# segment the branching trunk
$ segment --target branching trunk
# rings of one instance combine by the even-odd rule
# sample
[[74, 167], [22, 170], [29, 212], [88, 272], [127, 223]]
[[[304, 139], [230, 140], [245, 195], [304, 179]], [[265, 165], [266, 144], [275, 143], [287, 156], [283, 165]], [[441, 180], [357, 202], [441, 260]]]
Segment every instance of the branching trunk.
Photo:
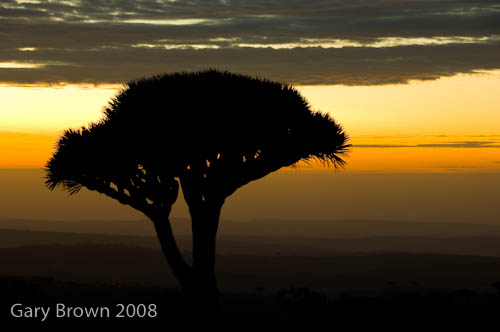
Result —
[[216, 236], [218, 227], [221, 208], [224, 202], [224, 199], [219, 199], [214, 196], [206, 197], [201, 189], [195, 178], [189, 177], [185, 177], [180, 179], [181, 184], [185, 200], [188, 205], [192, 223], [193, 247], [193, 262], [192, 266], [193, 274], [193, 282], [189, 291], [194, 296], [201, 302], [216, 302], [218, 292], [215, 271]]
[[181, 285], [183, 289], [187, 289], [191, 287], [193, 276], [193, 270], [185, 261], [176, 243], [171, 226], [169, 218], [160, 219], [157, 217], [152, 219], [163, 253], [167, 260], [167, 261], [171, 268], [174, 275]]
[[220, 205], [203, 202], [200, 206], [190, 209], [192, 220], [193, 246], [193, 259], [194, 285], [195, 291], [204, 297], [214, 297], [217, 293], [217, 287], [215, 270], [216, 237], [220, 214]]

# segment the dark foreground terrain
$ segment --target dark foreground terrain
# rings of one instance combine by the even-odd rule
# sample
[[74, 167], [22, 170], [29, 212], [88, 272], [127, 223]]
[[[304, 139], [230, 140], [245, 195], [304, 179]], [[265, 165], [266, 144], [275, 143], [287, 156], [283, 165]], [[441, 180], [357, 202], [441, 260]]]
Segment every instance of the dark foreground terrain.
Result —
[[[2, 276], [0, 280], [0, 289], [2, 293], [0, 322], [5, 326], [58, 327], [64, 329], [88, 326], [112, 328], [144, 328], [156, 326], [168, 330], [181, 325], [187, 326], [201, 323], [203, 327], [211, 326], [243, 330], [252, 326], [265, 327], [274, 326], [279, 327], [305, 325], [309, 327], [326, 327], [331, 330], [341, 327], [395, 328], [402, 331], [440, 326], [449, 327], [466, 325], [476, 329], [489, 324], [497, 325], [500, 302], [500, 295], [496, 293], [483, 293], [464, 289], [450, 290], [424, 289], [388, 290], [362, 295], [344, 291], [333, 297], [304, 288], [287, 288], [271, 294], [255, 293], [221, 293], [219, 307], [210, 311], [210, 316], [195, 311], [179, 291], [163, 288], [63, 282], [48, 278], [25, 278]], [[43, 322], [41, 317], [13, 317], [12, 308], [16, 304], [14, 315], [19, 315], [18, 308], [50, 307], [50, 313]], [[109, 309], [96, 314], [80, 316], [83, 309], [97, 307]], [[120, 304], [128, 310], [122, 312]], [[56, 311], [57, 307], [62, 308], [64, 304], [64, 310]]]
[[[477, 326], [488, 323], [496, 328], [500, 314], [500, 259], [497, 237], [480, 234], [473, 238], [463, 237], [381, 236], [352, 239], [305, 238], [291, 237], [278, 240], [269, 237], [223, 236], [218, 243], [217, 274], [221, 293], [219, 307], [211, 307], [210, 316], [194, 311], [192, 303], [181, 294], [154, 237], [143, 236], [29, 231], [28, 230], [0, 230], [0, 323], [5, 324], [40, 326], [78, 327], [88, 325], [113, 328], [120, 326], [136, 329], [159, 324], [163, 330], [177, 331], [172, 325], [202, 323], [238, 331], [254, 325], [260, 328], [271, 324], [277, 327], [303, 324], [307, 327], [320, 324], [329, 330], [355, 326], [393, 328], [401, 331], [434, 329], [437, 324], [447, 329], [451, 326], [467, 324], [474, 331], [482, 330]], [[110, 311], [96, 317], [74, 316], [86, 308], [106, 308]], [[56, 317], [57, 303], [73, 309], [73, 317]], [[52, 308], [43, 323], [41, 313], [35, 318], [29, 310], [35, 307]], [[23, 313], [23, 317], [14, 317], [11, 311], [14, 304]], [[181, 237], [182, 248], [189, 248], [188, 240]], [[185, 257], [189, 260], [190, 250], [184, 250]]]

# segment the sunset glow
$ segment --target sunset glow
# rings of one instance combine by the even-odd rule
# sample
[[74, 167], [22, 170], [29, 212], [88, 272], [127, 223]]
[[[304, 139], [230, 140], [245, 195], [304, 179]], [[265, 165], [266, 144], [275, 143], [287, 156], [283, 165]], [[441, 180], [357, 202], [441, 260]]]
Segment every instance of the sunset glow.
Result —
[[52, 326], [69, 330], [78, 325], [125, 327], [138, 323], [143, 328], [200, 325], [209, 327], [275, 326], [336, 326], [378, 328], [420, 326], [496, 326], [500, 291], [500, 1], [450, 0], [212, 1], [142, 0], [0, 0], [0, 287], [0, 320], [4, 326]]
[[[350, 154], [346, 157], [347, 165], [344, 171], [409, 172], [442, 172], [471, 171], [490, 172], [500, 171], [500, 131], [498, 127], [500, 120], [500, 96], [496, 89], [500, 84], [500, 71], [472, 75], [461, 75], [450, 78], [443, 78], [435, 81], [415, 82], [405, 85], [389, 85], [362, 87], [350, 86], [297, 86], [298, 90], [306, 97], [313, 109], [328, 112], [343, 125], [353, 144]], [[0, 167], [6, 168], [29, 167], [42, 167], [52, 152], [58, 137], [66, 128], [83, 126], [101, 117], [102, 109], [119, 89], [120, 85], [104, 86], [74, 85], [48, 86], [14, 86], [2, 85], [0, 89], [0, 153]], [[300, 163], [300, 168], [304, 170], [321, 170], [321, 165]]]

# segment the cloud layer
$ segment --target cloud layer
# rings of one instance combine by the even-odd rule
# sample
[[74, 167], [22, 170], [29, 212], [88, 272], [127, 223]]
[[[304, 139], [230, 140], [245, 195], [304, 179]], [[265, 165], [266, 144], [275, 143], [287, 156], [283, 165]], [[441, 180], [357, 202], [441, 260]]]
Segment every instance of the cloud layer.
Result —
[[500, 4], [496, 1], [409, 1], [405, 0], [371, 1], [280, 0], [271, 2], [255, 1], [166, 1], [96, 0], [35, 2], [7, 0], [0, 3], [0, 37], [2, 41], [0, 63], [11, 63], [13, 67], [34, 63], [43, 65], [36, 68], [0, 68], [0, 81], [11, 83], [120, 83], [131, 79], [164, 71], [191, 70], [214, 67], [263, 76], [296, 84], [333, 84], [368, 85], [406, 82], [413, 79], [424, 80], [457, 74], [500, 68]]
[[500, 148], [500, 144], [496, 144], [495, 142], [483, 141], [464, 141], [462, 142], [451, 142], [435, 143], [417, 144], [413, 145], [409, 144], [363, 144], [353, 145], [354, 148], [406, 148], [410, 147], [415, 148]]

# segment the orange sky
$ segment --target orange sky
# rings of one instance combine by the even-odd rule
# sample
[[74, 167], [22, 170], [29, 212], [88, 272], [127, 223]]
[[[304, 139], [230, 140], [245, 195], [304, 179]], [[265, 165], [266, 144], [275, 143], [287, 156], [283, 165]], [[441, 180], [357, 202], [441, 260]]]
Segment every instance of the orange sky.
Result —
[[[500, 85], [500, 70], [485, 74], [464, 75], [423, 82], [415, 82], [405, 85], [391, 85], [360, 87], [344, 86], [302, 86], [297, 88], [309, 101], [314, 109], [319, 109], [331, 113], [345, 128], [352, 139], [353, 149], [347, 160], [347, 171], [423, 172], [449, 172], [466, 171], [495, 172], [500, 171], [500, 148], [491, 146], [500, 145], [500, 95], [497, 90]], [[15, 87], [3, 85], [0, 89], [0, 168], [43, 167], [50, 154], [61, 131], [68, 127], [76, 127], [99, 119], [102, 107], [116, 91], [117, 86], [77, 86], [71, 85], [55, 87]], [[307, 169], [312, 169], [304, 165], [300, 165]]]

